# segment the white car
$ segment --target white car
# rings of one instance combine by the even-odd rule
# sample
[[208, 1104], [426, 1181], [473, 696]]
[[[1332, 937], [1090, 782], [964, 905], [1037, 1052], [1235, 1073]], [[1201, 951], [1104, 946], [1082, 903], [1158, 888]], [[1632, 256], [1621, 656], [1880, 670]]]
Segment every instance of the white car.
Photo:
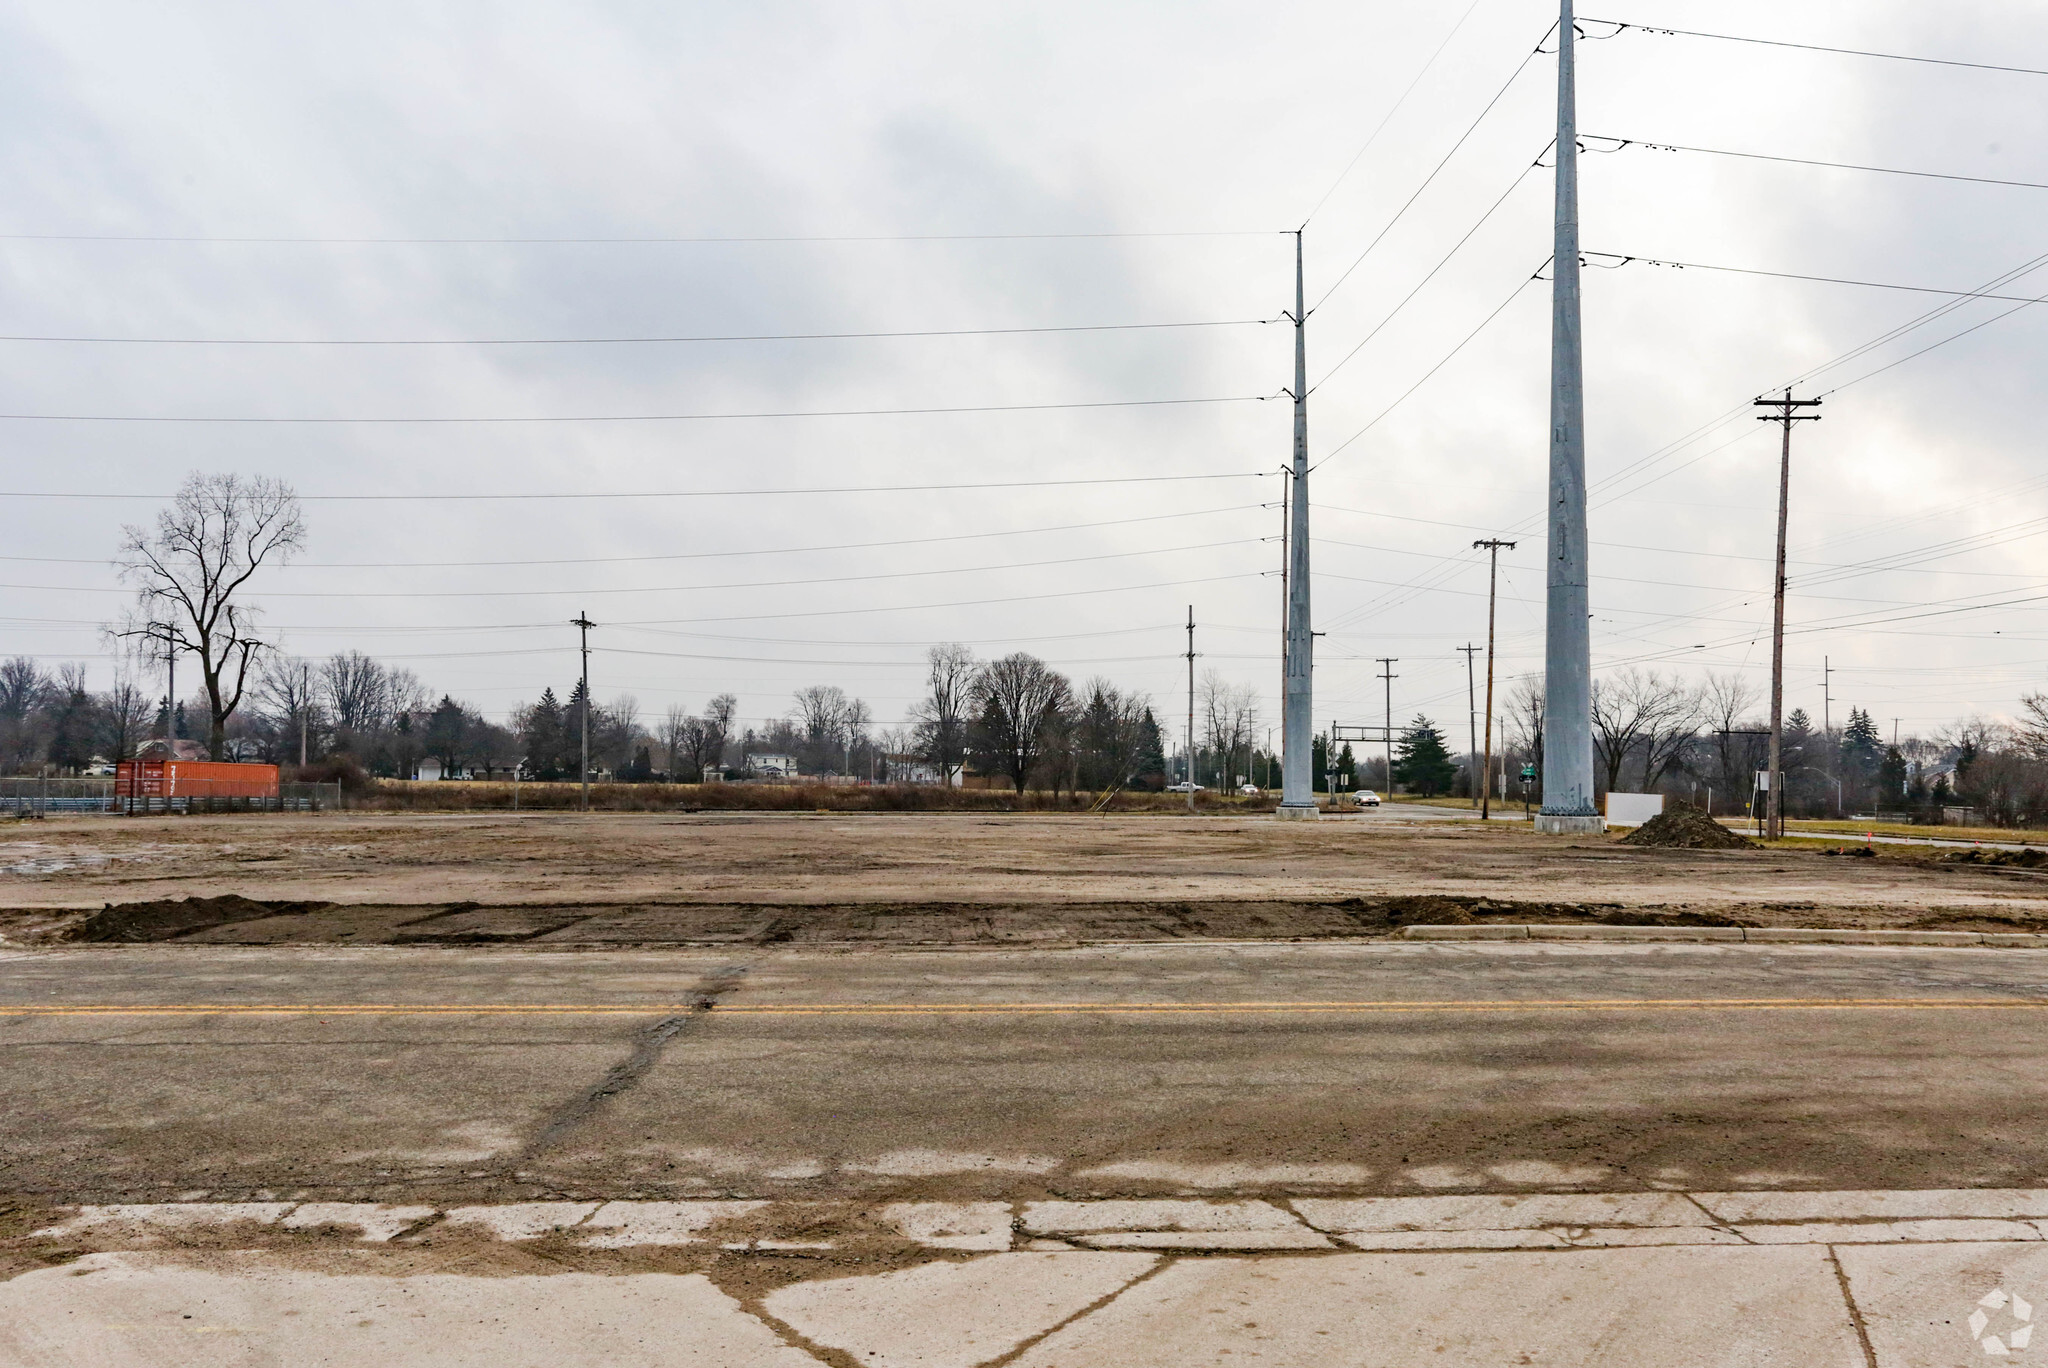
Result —
[[1186, 793], [1206, 791], [1205, 786], [1184, 781], [1168, 786], [1166, 791], [1176, 793]]
[[1361, 790], [1355, 795], [1360, 806], [1375, 808], [1381, 806], [1381, 798], [1375, 791], [1367, 790]]
[[1241, 796], [1259, 796], [1262, 791], [1258, 786], [1250, 783], [1240, 785], [1239, 792]]

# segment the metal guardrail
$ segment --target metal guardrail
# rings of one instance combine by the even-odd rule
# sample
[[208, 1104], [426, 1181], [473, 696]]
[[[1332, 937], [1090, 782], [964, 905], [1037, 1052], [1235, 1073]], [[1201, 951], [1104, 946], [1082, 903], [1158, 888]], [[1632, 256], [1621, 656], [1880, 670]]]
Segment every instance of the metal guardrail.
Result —
[[340, 783], [283, 783], [277, 797], [211, 796], [197, 792], [168, 797], [136, 797], [120, 793], [113, 778], [63, 778], [19, 777], [0, 779], [0, 814], [43, 816], [51, 813], [141, 815], [170, 813], [245, 812], [314, 812], [344, 808], [345, 802]]

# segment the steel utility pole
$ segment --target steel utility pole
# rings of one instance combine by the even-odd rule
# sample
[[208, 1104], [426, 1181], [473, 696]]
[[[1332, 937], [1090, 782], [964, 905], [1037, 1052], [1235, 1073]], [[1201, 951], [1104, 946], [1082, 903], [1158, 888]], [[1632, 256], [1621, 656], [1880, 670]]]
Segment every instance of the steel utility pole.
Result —
[[1390, 800], [1394, 792], [1393, 750], [1391, 716], [1391, 683], [1397, 676], [1391, 672], [1391, 666], [1399, 658], [1377, 658], [1384, 668], [1380, 676], [1385, 683], [1386, 691], [1386, 723], [1384, 739], [1387, 770], [1387, 796]]
[[1599, 832], [1604, 826], [1594, 802], [1591, 708], [1590, 620], [1580, 288], [1580, 255], [1576, 160], [1574, 25], [1572, 0], [1560, 0], [1553, 291], [1553, 341], [1549, 471], [1543, 798], [1534, 828], [1552, 834]]
[[[1478, 805], [1483, 780], [1479, 779], [1472, 762], [1478, 758], [1478, 745], [1476, 715], [1476, 701], [1474, 695], [1474, 655], [1480, 648], [1475, 645], [1470, 644], [1455, 649], [1467, 655], [1468, 675], [1468, 789], [1472, 789], [1473, 804]], [[1479, 785], [1479, 789], [1473, 789], [1474, 782]]]
[[1188, 785], [1187, 794], [1188, 809], [1192, 813], [1196, 810], [1195, 794], [1194, 667], [1196, 655], [1194, 644], [1195, 623], [1192, 606], [1189, 604], [1187, 625], [1188, 647], [1185, 656], [1187, 663], [1187, 759], [1185, 779]]
[[1296, 261], [1295, 342], [1293, 447], [1288, 509], [1286, 645], [1282, 727], [1283, 795], [1276, 815], [1285, 818], [1314, 818], [1320, 815], [1313, 788], [1312, 656], [1313, 636], [1311, 627], [1305, 335], [1306, 317], [1302, 231], [1296, 229]]
[[587, 613], [579, 613], [579, 617], [571, 622], [579, 627], [582, 668], [582, 699], [580, 711], [580, 762], [579, 766], [580, 786], [579, 810], [587, 812], [589, 793], [589, 717], [591, 706], [588, 663], [589, 655], [587, 632], [597, 624], [587, 619]]
[[299, 704], [301, 723], [301, 743], [300, 766], [303, 770], [308, 764], [310, 699], [310, 673], [308, 664], [302, 660], [301, 672], [302, 676]]
[[1795, 421], [1819, 421], [1818, 413], [1797, 413], [1798, 407], [1818, 408], [1820, 399], [1796, 400], [1788, 387], [1782, 399], [1757, 399], [1754, 405], [1778, 411], [1758, 415], [1760, 421], [1781, 423], [1783, 432], [1775, 562], [1769, 758], [1769, 792], [1765, 799], [1767, 836], [1774, 839], [1783, 836], [1782, 767], [1783, 646], [1791, 432]]
[[1472, 543], [1475, 549], [1489, 549], [1490, 556], [1488, 627], [1488, 686], [1486, 694], [1487, 723], [1482, 773], [1482, 795], [1481, 810], [1483, 819], [1490, 817], [1491, 796], [1486, 786], [1486, 779], [1491, 773], [1491, 748], [1494, 720], [1495, 642], [1495, 624], [1498, 551], [1503, 548], [1515, 549], [1517, 542], [1498, 539], [1483, 539]]

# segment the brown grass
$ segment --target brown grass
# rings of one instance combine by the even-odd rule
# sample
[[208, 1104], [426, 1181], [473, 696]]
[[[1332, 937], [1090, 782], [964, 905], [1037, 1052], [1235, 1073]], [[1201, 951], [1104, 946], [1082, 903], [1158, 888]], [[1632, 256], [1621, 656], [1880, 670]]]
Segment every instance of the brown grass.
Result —
[[[1008, 811], [1056, 812], [1089, 810], [1099, 794], [948, 788], [918, 785], [883, 786], [746, 784], [592, 784], [590, 808], [605, 811], [829, 811], [833, 812]], [[514, 808], [514, 785], [509, 782], [375, 780], [348, 801], [351, 809], [375, 811], [508, 811]], [[517, 806], [523, 810], [574, 810], [579, 804], [579, 784], [524, 782], [517, 785]], [[1114, 812], [1186, 812], [1186, 794], [1125, 791], [1114, 796], [1107, 809]], [[1221, 796], [1206, 792], [1196, 794], [1198, 811], [1255, 813], [1272, 811], [1277, 798]]]

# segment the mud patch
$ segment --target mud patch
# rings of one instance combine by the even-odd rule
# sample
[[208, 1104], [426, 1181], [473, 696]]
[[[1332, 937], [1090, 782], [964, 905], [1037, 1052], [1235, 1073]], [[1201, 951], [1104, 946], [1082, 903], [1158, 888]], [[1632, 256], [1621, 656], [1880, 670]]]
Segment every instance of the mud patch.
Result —
[[2036, 869], [2048, 864], [2048, 852], [2032, 848], [2016, 850], [1990, 850], [1973, 848], [1965, 850], [1946, 852], [1938, 857], [1939, 862], [1947, 864], [1964, 864], [2023, 869]]
[[101, 911], [85, 916], [60, 932], [56, 939], [74, 942], [143, 942], [168, 940], [195, 931], [279, 916], [300, 914], [328, 905], [322, 902], [264, 902], [233, 894], [204, 898], [162, 899], [148, 902], [106, 905]]

